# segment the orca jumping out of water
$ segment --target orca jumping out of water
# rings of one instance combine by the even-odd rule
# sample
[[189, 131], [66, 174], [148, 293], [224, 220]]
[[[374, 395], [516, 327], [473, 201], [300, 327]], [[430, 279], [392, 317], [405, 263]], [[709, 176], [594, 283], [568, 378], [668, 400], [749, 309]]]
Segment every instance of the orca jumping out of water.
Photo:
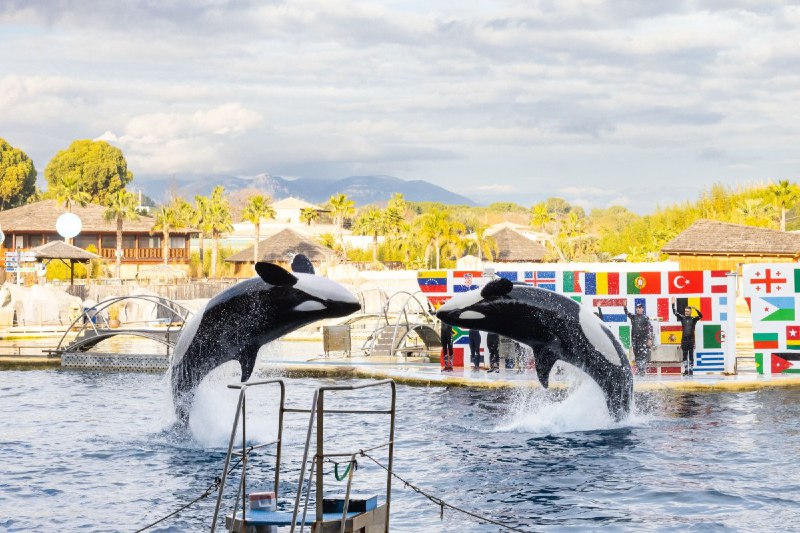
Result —
[[238, 360], [242, 369], [242, 383], [248, 380], [254, 368], [259, 347], [298, 328], [321, 319], [347, 316], [360, 309], [358, 299], [341, 285], [325, 278], [314, 275], [313, 267], [306, 256], [296, 255], [292, 264], [294, 274], [272, 263], [260, 262], [254, 266], [258, 276], [238, 283], [212, 298], [205, 307], [186, 322], [176, 345], [171, 371], [173, 401], [179, 421], [183, 424], [187, 422], [195, 390], [205, 376], [216, 367], [230, 360]]
[[506, 336], [533, 348], [537, 374], [542, 386], [548, 387], [550, 371], [558, 359], [568, 362], [587, 373], [602, 388], [609, 412], [617, 422], [629, 414], [633, 390], [633, 378], [628, 359], [622, 347], [613, 334], [593, 312], [569, 298], [554, 292], [526, 285], [517, 285], [506, 279], [495, 279], [485, 285], [482, 289], [456, 295], [436, 311], [437, 317], [448, 324], [491, 332]]

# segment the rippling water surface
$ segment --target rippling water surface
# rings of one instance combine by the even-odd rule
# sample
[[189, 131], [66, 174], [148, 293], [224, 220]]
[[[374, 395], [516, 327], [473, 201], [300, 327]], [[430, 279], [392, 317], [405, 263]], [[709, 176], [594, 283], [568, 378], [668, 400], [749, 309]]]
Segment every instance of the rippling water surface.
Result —
[[[772, 390], [744, 393], [689, 394], [672, 392], [636, 394], [637, 412], [620, 425], [610, 422], [599, 391], [592, 384], [578, 384], [569, 392], [471, 390], [398, 386], [395, 471], [405, 479], [449, 503], [525, 531], [753, 531], [784, 531], [794, 526], [800, 509], [797, 497], [800, 472], [796, 455], [800, 445], [800, 390]], [[59, 371], [0, 371], [0, 531], [136, 531], [199, 496], [220, 472], [236, 397], [224, 386], [237, 378], [223, 369], [200, 393], [189, 436], [172, 428], [170, 399], [162, 375]], [[399, 482], [394, 483], [391, 521], [393, 531], [502, 531], [499, 527], [447, 509], [440, 520], [439, 508]], [[364, 420], [337, 415], [328, 421], [330, 447], [337, 449], [361, 448], [387, 440], [386, 425], [374, 416]], [[288, 497], [296, 482], [308, 415], [287, 415], [282, 507], [289, 509]], [[256, 442], [275, 435], [274, 388], [264, 387], [250, 398], [249, 434]], [[210, 497], [149, 531], [207, 531], [214, 504]], [[356, 491], [382, 493], [383, 471], [363, 458], [355, 475]], [[287, 379], [288, 404], [308, 408], [315, 386], [332, 381]], [[263, 451], [255, 453], [249, 486], [269, 490], [273, 459]], [[356, 405], [375, 408], [387, 405], [386, 396], [374, 390], [356, 396], [349, 393], [326, 402], [327, 406]], [[344, 490], [327, 463], [326, 488]], [[385, 463], [385, 452], [375, 452], [376, 459]]]

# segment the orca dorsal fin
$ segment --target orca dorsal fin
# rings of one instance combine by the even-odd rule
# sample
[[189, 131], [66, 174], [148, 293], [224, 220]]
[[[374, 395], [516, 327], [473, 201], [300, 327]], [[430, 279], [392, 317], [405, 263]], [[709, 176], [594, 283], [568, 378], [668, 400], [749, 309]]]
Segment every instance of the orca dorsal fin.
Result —
[[267, 283], [274, 286], [292, 286], [296, 284], [298, 280], [296, 276], [279, 266], [268, 262], [259, 262], [255, 264], [255, 269], [260, 278]]
[[552, 369], [558, 359], [557, 353], [548, 346], [542, 346], [535, 350], [534, 351], [534, 357], [537, 376], [540, 382], [544, 388], [548, 388], [549, 384], [549, 376]]
[[489, 282], [482, 288], [481, 295], [484, 299], [495, 296], [502, 296], [508, 294], [513, 288], [513, 283], [507, 279], [503, 278], [499, 278]]
[[302, 254], [298, 254], [294, 256], [291, 266], [292, 271], [298, 273], [315, 274], [314, 268], [311, 262], [308, 257]]

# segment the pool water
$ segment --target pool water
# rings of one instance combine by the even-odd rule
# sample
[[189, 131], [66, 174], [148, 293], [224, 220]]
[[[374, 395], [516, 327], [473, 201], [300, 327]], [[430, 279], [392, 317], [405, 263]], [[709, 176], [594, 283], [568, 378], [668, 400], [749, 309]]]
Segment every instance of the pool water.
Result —
[[[600, 391], [591, 383], [579, 382], [571, 390], [558, 392], [398, 386], [395, 470], [399, 476], [446, 502], [524, 531], [784, 531], [793, 528], [800, 511], [797, 495], [800, 470], [795, 455], [800, 448], [800, 390], [778, 389], [754, 392], [695, 394], [665, 392], [636, 394], [636, 413], [618, 425], [608, 418]], [[172, 428], [170, 397], [162, 375], [45, 370], [0, 372], [0, 531], [137, 531], [199, 496], [221, 471], [237, 394], [224, 386], [237, 378], [224, 368], [201, 390], [189, 435]], [[398, 481], [393, 484], [391, 531], [495, 532], [503, 529], [449, 509], [440, 519], [440, 508]], [[366, 417], [331, 422], [326, 433], [336, 449], [361, 448], [387, 440], [385, 420]], [[307, 415], [287, 415], [280, 506], [288, 511], [305, 438]], [[274, 388], [263, 387], [250, 397], [248, 425], [253, 442], [275, 436]], [[147, 531], [208, 531], [214, 507], [211, 497]], [[355, 475], [356, 491], [383, 496], [384, 472], [364, 459]], [[270, 490], [273, 459], [264, 451], [255, 453], [247, 478], [252, 488]], [[374, 388], [360, 394], [345, 394], [325, 406], [386, 407], [386, 396]], [[288, 405], [308, 408], [314, 387], [329, 380], [288, 379]], [[333, 465], [326, 464], [326, 488], [344, 491], [344, 484], [333, 479]], [[377, 451], [374, 457], [385, 463], [385, 452]]]

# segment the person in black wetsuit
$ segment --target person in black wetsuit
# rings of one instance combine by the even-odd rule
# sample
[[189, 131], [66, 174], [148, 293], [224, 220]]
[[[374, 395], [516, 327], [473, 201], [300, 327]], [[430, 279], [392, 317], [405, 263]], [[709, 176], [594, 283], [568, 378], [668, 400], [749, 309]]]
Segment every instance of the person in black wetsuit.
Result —
[[635, 314], [629, 313], [627, 306], [624, 306], [624, 311], [631, 323], [631, 346], [633, 351], [637, 369], [637, 375], [645, 375], [647, 363], [649, 362], [653, 339], [653, 329], [649, 318], [645, 315], [643, 305], [637, 304], [635, 308]]
[[472, 368], [476, 371], [480, 370], [480, 365], [481, 357], [480, 353], [481, 337], [480, 331], [475, 329], [469, 329], [469, 343], [471, 358]]
[[448, 372], [453, 370], [453, 357], [454, 353], [453, 348], [453, 342], [452, 337], [453, 333], [452, 326], [442, 321], [441, 326], [440, 334], [443, 353], [444, 366], [442, 370], [444, 372]]
[[[683, 354], [683, 359], [686, 363], [686, 369], [682, 375], [693, 375], [695, 340], [695, 331], [696, 323], [704, 317], [698, 309], [687, 305], [682, 314], [677, 311], [675, 303], [673, 298], [672, 307], [673, 313], [681, 324], [682, 328], [682, 334], [681, 347]], [[697, 316], [692, 316], [692, 310], [697, 311]]]
[[495, 333], [487, 333], [487, 344], [489, 355], [490, 368], [489, 372], [499, 373], [499, 335]]

